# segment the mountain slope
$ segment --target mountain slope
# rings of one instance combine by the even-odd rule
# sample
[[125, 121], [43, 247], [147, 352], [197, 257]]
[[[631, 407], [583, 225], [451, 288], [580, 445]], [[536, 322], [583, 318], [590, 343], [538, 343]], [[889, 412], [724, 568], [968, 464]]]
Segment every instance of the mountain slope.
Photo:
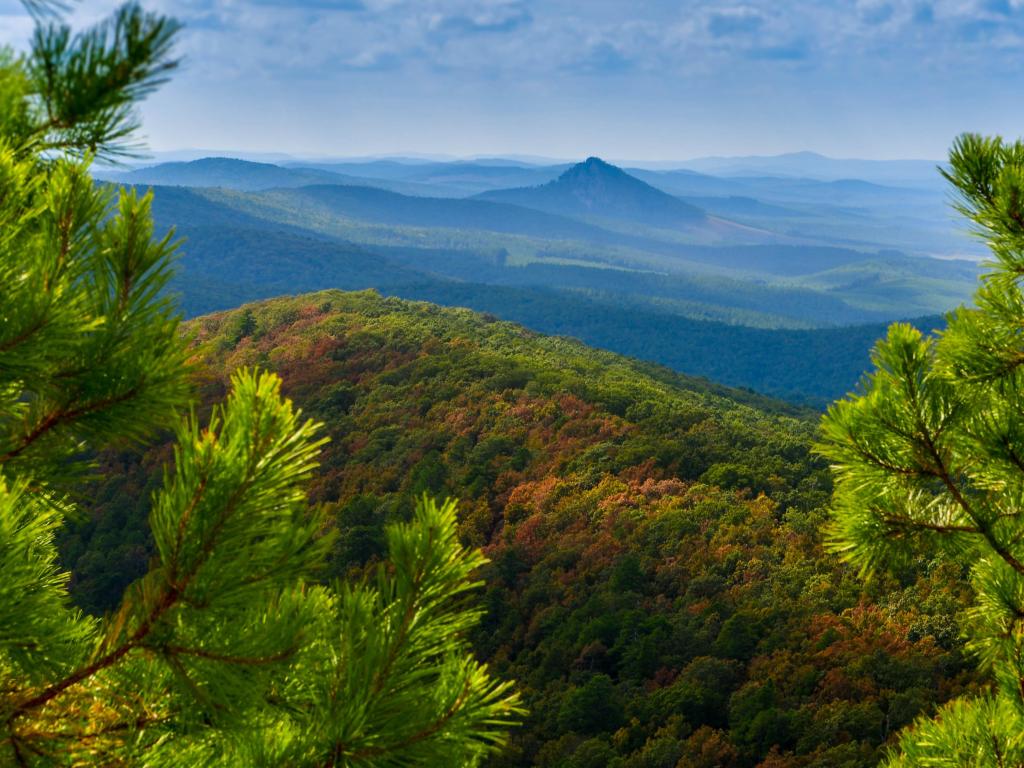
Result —
[[884, 183], [899, 183], [925, 187], [940, 187], [944, 186], [935, 169], [939, 162], [926, 160], [881, 160], [843, 159], [827, 157], [814, 152], [804, 151], [771, 156], [721, 157], [704, 157], [678, 163], [679, 167], [705, 173], [726, 176], [744, 176], [769, 175], [783, 177], [798, 177], [811, 179], [834, 180], [857, 178]]
[[316, 169], [305, 168], [297, 169], [283, 168], [273, 164], [218, 157], [209, 157], [187, 162], [171, 162], [120, 173], [100, 173], [102, 179], [130, 185], [154, 185], [188, 187], [220, 187], [250, 191], [280, 187], [292, 187], [321, 183], [345, 183], [350, 177]]
[[550, 238], [574, 238], [600, 241], [621, 241], [626, 238], [590, 224], [548, 212], [489, 200], [412, 197], [376, 188], [329, 185], [317, 185], [276, 191], [265, 197], [269, 199], [298, 201], [307, 208], [311, 207], [332, 215], [350, 217], [364, 221], [394, 225], [477, 230]]
[[[186, 329], [193, 334], [204, 408], [223, 395], [231, 370], [246, 364], [280, 372], [286, 393], [330, 435], [309, 499], [324, 506], [338, 533], [327, 577], [360, 573], [384, 551], [383, 525], [405, 517], [418, 493], [459, 496], [462, 540], [485, 547], [492, 564], [482, 570], [484, 624], [472, 637], [478, 656], [521, 690], [531, 713], [509, 753], [491, 763], [496, 766], [713, 766], [794, 768], [875, 765], [890, 734], [971, 683], [953, 615], [964, 594], [956, 569], [939, 563], [911, 565], [899, 582], [864, 583], [822, 550], [820, 537], [829, 490], [828, 469], [808, 452], [816, 424], [785, 406], [464, 311], [358, 293], [325, 292], [253, 305], [196, 320]], [[144, 565], [152, 547], [145, 525], [147, 489], [157, 482], [166, 445], [142, 454], [116, 451], [100, 458], [111, 476], [90, 494], [89, 511], [61, 540], [62, 557], [73, 569], [73, 593], [90, 610], [101, 610]]]
[[[676, 371], [821, 409], [855, 388], [870, 364], [870, 350], [888, 327], [883, 323], [803, 330], [753, 328], [708, 320], [698, 320], [600, 295], [564, 293], [538, 287], [528, 289], [453, 283], [404, 286], [388, 293], [408, 298], [437, 302], [449, 306], [464, 306], [494, 314], [544, 333], [568, 335], [595, 347], [664, 365]], [[914, 319], [913, 324], [927, 333], [945, 326], [941, 315]]]
[[258, 218], [217, 203], [191, 189], [172, 187], [156, 187], [152, 210], [157, 232], [174, 229], [181, 242], [177, 252], [176, 270], [170, 285], [187, 316], [233, 307], [245, 302], [277, 295], [332, 287], [352, 290], [376, 287], [383, 289], [406, 284], [429, 284], [431, 279], [414, 268], [403, 265], [365, 248], [289, 225]]
[[553, 180], [569, 166], [523, 166], [511, 164], [496, 164], [486, 161], [434, 162], [413, 163], [379, 160], [377, 161], [291, 164], [295, 167], [308, 167], [355, 176], [387, 180], [427, 186], [436, 190], [435, 195], [445, 191], [451, 194], [470, 195], [500, 188], [537, 185]]
[[[405, 248], [359, 245], [283, 222], [269, 220], [235, 209], [199, 191], [170, 187], [155, 188], [153, 210], [158, 232], [175, 226], [183, 241], [172, 286], [189, 317], [276, 295], [332, 288], [351, 289], [375, 288], [386, 294], [472, 308], [525, 324], [537, 331], [574, 336], [596, 346], [667, 365], [681, 371], [821, 408], [853, 387], [867, 365], [869, 348], [885, 327], [880, 324], [813, 330], [770, 330], [742, 325], [774, 322], [769, 314], [777, 305], [793, 315], [811, 318], [824, 314], [837, 321], [864, 322], [872, 314], [852, 312], [835, 295], [802, 289], [778, 289], [741, 283], [551, 264], [507, 268], [494, 253], [460, 254], [449, 249]], [[291, 200], [308, 212], [326, 204], [305, 196], [309, 190], [284, 190], [272, 195], [299, 195]], [[762, 261], [771, 254], [739, 249], [734, 258]], [[408, 200], [418, 208], [433, 202], [381, 193], [381, 201]], [[734, 251], [707, 249], [700, 258], [731, 259]], [[482, 206], [505, 209], [512, 207], [465, 200], [474, 210]], [[941, 324], [940, 317], [925, 321], [926, 330]], [[529, 210], [524, 221], [549, 215]], [[588, 227], [585, 223], [559, 218], [571, 226]], [[829, 264], [830, 252], [815, 257]], [[387, 215], [405, 215], [399, 206]], [[329, 187], [327, 192], [346, 191], [344, 187]]]
[[359, 177], [316, 167], [283, 167], [275, 164], [220, 157], [208, 157], [186, 162], [169, 162], [125, 172], [101, 171], [96, 174], [98, 179], [119, 184], [146, 186], [154, 185], [199, 188], [221, 188], [245, 191], [257, 191], [278, 188], [291, 188], [319, 184], [379, 187], [410, 195], [441, 194], [444, 189], [400, 180], [393, 181]]
[[510, 203], [564, 215], [626, 220], [669, 229], [684, 229], [707, 223], [707, 217], [700, 209], [663, 192], [596, 157], [591, 157], [567, 170], [555, 180], [541, 186], [490, 191], [477, 196], [482, 199]]

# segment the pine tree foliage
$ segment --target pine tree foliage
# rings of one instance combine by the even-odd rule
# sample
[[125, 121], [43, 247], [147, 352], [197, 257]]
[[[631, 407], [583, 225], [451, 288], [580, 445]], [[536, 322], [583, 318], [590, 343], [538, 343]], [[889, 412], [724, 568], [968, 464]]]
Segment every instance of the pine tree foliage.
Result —
[[[457, 543], [454, 505], [422, 500], [411, 521], [389, 532], [390, 556], [372, 583], [321, 586], [317, 581], [332, 540], [324, 518], [306, 504], [304, 486], [317, 462], [320, 429], [282, 397], [277, 376], [244, 369], [232, 378], [230, 396], [206, 421], [180, 415], [189, 403], [189, 355], [167, 287], [174, 236], [154, 237], [149, 196], [95, 186], [87, 170], [93, 157], [120, 154], [136, 125], [132, 107], [173, 69], [174, 22], [128, 4], [95, 28], [75, 35], [57, 19], [42, 18], [28, 58], [0, 55], [0, 765], [473, 765], [504, 743], [505, 733], [520, 713], [515, 695], [473, 660], [463, 636], [480, 614], [465, 601], [483, 557]], [[119, 608], [102, 620], [84, 614], [72, 605], [53, 539], [87, 485], [90, 453], [112, 443], [143, 440], [166, 428], [178, 435], [174, 461], [152, 503], [149, 522], [157, 551], [148, 573], [128, 589]]]
[[87, 151], [108, 159], [132, 154], [133, 147], [127, 141], [139, 126], [133, 105], [164, 82], [177, 63], [171, 56], [171, 46], [179, 25], [169, 18], [145, 12], [132, 2], [121, 7], [110, 19], [78, 34], [58, 20], [45, 21], [37, 26], [27, 69], [32, 90], [36, 146], [45, 150]]
[[970, 562], [977, 599], [969, 617], [970, 645], [996, 682], [993, 694], [976, 700], [959, 700], [942, 709], [933, 720], [920, 721], [902, 736], [892, 766], [991, 766], [1024, 764], [1024, 454], [1024, 341], [1024, 298], [1020, 283], [1024, 270], [1024, 144], [965, 134], [954, 143], [946, 176], [957, 194], [957, 206], [991, 247], [994, 258], [975, 296], [975, 306], [951, 313], [947, 330], [930, 339], [907, 325], [895, 324], [874, 351], [875, 370], [864, 381], [862, 393], [835, 404], [824, 418], [821, 453], [831, 460], [837, 482], [832, 540], [835, 549], [866, 572], [940, 551]]

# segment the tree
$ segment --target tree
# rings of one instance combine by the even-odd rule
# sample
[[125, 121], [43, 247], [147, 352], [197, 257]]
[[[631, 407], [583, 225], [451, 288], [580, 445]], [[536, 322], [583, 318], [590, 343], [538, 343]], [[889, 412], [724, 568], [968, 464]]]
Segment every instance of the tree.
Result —
[[866, 573], [923, 556], [948, 555], [970, 564], [976, 601], [969, 615], [969, 643], [996, 683], [991, 694], [957, 700], [905, 731], [889, 764], [896, 766], [1021, 765], [1024, 761], [1024, 449], [1024, 295], [1019, 284], [1024, 271], [1024, 143], [964, 135], [955, 142], [945, 176], [958, 194], [957, 207], [988, 242], [994, 256], [976, 294], [974, 306], [951, 313], [946, 330], [928, 338], [906, 324], [895, 324], [873, 352], [875, 370], [865, 378], [861, 393], [833, 405], [824, 418], [820, 452], [832, 461], [836, 482], [831, 540], [834, 548]]
[[[149, 196], [95, 186], [87, 170], [93, 158], [123, 155], [137, 123], [133, 107], [174, 69], [175, 22], [128, 4], [98, 26], [75, 35], [55, 17], [41, 19], [28, 56], [0, 55], [0, 763], [19, 765], [472, 765], [504, 742], [506, 730], [520, 715], [515, 694], [474, 661], [463, 636], [481, 614], [464, 601], [483, 556], [458, 545], [454, 502], [419, 501], [412, 522], [387, 530], [389, 557], [370, 581], [322, 586], [316, 577], [333, 542], [322, 515], [307, 505], [303, 488], [318, 459], [318, 428], [281, 396], [278, 377], [245, 369], [233, 375], [231, 393], [203, 427], [194, 415], [180, 418], [190, 399], [188, 349], [166, 288], [174, 246], [171, 234], [154, 240]], [[86, 491], [92, 453], [103, 445], [144, 440], [169, 428], [178, 435], [174, 461], [153, 501], [149, 520], [157, 551], [148, 573], [127, 590], [119, 608], [102, 620], [84, 614], [71, 604], [53, 535]], [[53, 11], [50, 4], [34, 2], [37, 14]]]

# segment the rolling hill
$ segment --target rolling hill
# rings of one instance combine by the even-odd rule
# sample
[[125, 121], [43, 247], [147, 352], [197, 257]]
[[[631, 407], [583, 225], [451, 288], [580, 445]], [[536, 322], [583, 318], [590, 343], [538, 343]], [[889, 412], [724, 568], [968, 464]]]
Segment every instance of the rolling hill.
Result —
[[[705, 241], [804, 243], [872, 249], [900, 249], [914, 254], [977, 257], [984, 250], [954, 224], [940, 184], [897, 186], [883, 174], [881, 183], [869, 183], [859, 179], [828, 179], [793, 176], [712, 176], [685, 169], [627, 168], [626, 174], [705, 212], [715, 220], [718, 231], [705, 225], [687, 233], [691, 238], [701, 232]], [[563, 164], [538, 165], [497, 160], [434, 162], [413, 159], [337, 162], [287, 162], [282, 165], [211, 156], [187, 162], [169, 162], [125, 172], [107, 169], [97, 176], [117, 183], [135, 185], [165, 185], [257, 191], [321, 184], [370, 187], [421, 197], [459, 198], [496, 192], [520, 195], [527, 188], [548, 184], [575, 167]], [[604, 219], [603, 224], [638, 226], [636, 216]], [[584, 206], [572, 205], [570, 215], [595, 216]], [[667, 223], [655, 215], [649, 227], [663, 227]], [[623, 208], [621, 199], [604, 208]], [[676, 226], [670, 215], [668, 227]], [[529, 204], [544, 207], [544, 201]]]
[[427, 186], [435, 190], [435, 195], [452, 196], [467, 196], [494, 189], [543, 184], [555, 178], [569, 166], [565, 165], [534, 166], [487, 160], [448, 162], [400, 162], [392, 160], [376, 160], [363, 162], [293, 163], [289, 167], [304, 168], [313, 168], [360, 177]]
[[[908, 564], [897, 579], [863, 582], [820, 545], [831, 481], [826, 467], [809, 453], [816, 422], [797, 409], [750, 393], [738, 392], [473, 313], [364, 293], [323, 292], [251, 305], [191, 321], [202, 410], [224, 393], [231, 370], [251, 364], [279, 372], [287, 395], [324, 426], [330, 440], [309, 493], [311, 503], [322, 505], [338, 534], [325, 578], [360, 574], [384, 552], [383, 526], [406, 517], [419, 493], [458, 496], [461, 539], [484, 548], [491, 562], [481, 571], [483, 624], [471, 637], [477, 655], [521, 691], [530, 714], [508, 753], [489, 763], [500, 768], [572, 766], [825, 767], [867, 768], [876, 764], [897, 729], [975, 684], [955, 617], [967, 594], [958, 568], [942, 562]], [[117, 450], [98, 457], [107, 478], [90, 488], [84, 514], [62, 533], [60, 548], [77, 603], [96, 613], [110, 607], [126, 583], [143, 571], [153, 546], [145, 523], [149, 494], [170, 451], [166, 444], [147, 451]]]
[[208, 157], [189, 161], [169, 162], [127, 171], [100, 170], [95, 177], [108, 182], [133, 186], [171, 186], [197, 188], [222, 188], [246, 191], [255, 191], [279, 188], [290, 188], [321, 184], [377, 187], [412, 195], [430, 195], [440, 193], [434, 187], [400, 180], [387, 180], [360, 177], [313, 167], [286, 167], [268, 163], [221, 157]]
[[385, 288], [402, 283], [418, 283], [427, 279], [425, 275], [357, 245], [334, 239], [300, 228], [251, 216], [208, 199], [198, 190], [174, 187], [157, 187], [154, 194], [153, 215], [158, 230], [174, 229], [182, 241], [177, 251], [176, 272], [170, 284], [187, 316], [233, 307], [248, 301], [301, 291], [317, 290], [329, 286], [347, 289]]
[[267, 198], [290, 202], [308, 210], [375, 223], [403, 226], [480, 230], [555, 239], [584, 239], [602, 242], [626, 239], [593, 225], [561, 215], [512, 204], [480, 199], [453, 199], [406, 196], [380, 189], [331, 185], [315, 185], [278, 191]]
[[351, 177], [320, 170], [306, 168], [298, 169], [284, 168], [274, 164], [219, 157], [209, 157], [185, 162], [170, 162], [119, 173], [111, 172], [100, 172], [97, 176], [104, 180], [129, 185], [152, 185], [186, 187], [220, 187], [250, 191], [282, 187], [292, 187], [328, 183], [346, 183]]

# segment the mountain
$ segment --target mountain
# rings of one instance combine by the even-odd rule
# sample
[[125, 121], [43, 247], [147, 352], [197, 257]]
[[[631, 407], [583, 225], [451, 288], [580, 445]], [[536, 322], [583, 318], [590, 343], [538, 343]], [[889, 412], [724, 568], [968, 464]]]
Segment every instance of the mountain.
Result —
[[687, 229], [708, 224], [707, 216], [702, 210], [659, 190], [618, 168], [595, 157], [591, 157], [565, 171], [555, 180], [541, 186], [490, 191], [479, 195], [480, 199], [509, 203], [570, 216], [625, 220], [668, 229]]
[[[564, 282], [555, 284], [563, 288], [593, 288], [597, 282], [615, 293], [662, 275], [651, 296], [713, 304], [720, 318], [741, 307], [773, 316], [767, 323], [775, 326], [840, 325], [944, 312], [970, 296], [975, 286], [977, 264], [910, 256], [888, 251], [772, 242], [772, 234], [713, 219], [688, 231], [658, 229], [623, 220], [584, 220], [475, 198], [467, 200], [407, 197], [374, 190], [331, 185], [242, 195], [212, 189], [203, 195], [257, 217], [272, 219], [372, 247], [429, 259], [433, 266], [415, 265], [460, 280], [475, 282], [522, 283], [538, 265], [563, 267]], [[858, 284], [850, 302], [844, 290], [853, 280], [827, 285], [812, 281], [814, 274], [842, 266], [851, 278], [862, 263], [877, 289], [873, 294], [868, 281]], [[793, 278], [807, 279], [806, 287], [794, 285]], [[857, 223], [861, 231], [868, 227], [862, 216]], [[506, 269], [493, 271], [496, 260]], [[712, 282], [717, 286], [709, 293], [705, 290]]]
[[[564, 292], [538, 286], [526, 288], [437, 282], [431, 284], [407, 285], [387, 292], [393, 295], [471, 308], [521, 323], [540, 332], [570, 336], [598, 348], [665, 365], [674, 370], [819, 409], [856, 388], [858, 381], [870, 365], [870, 352], [875, 342], [886, 333], [887, 323], [862, 324], [838, 328], [794, 329], [766, 329], [682, 316], [657, 307], [603, 293]], [[942, 316], [917, 317], [912, 323], [927, 333], [945, 326]]]
[[943, 187], [943, 182], [936, 171], [939, 161], [910, 159], [906, 160], [876, 160], [831, 158], [814, 152], [803, 151], [771, 156], [704, 157], [678, 163], [677, 167], [714, 175], [727, 176], [783, 176], [825, 180], [858, 179], [887, 184], [904, 184], [916, 186]]
[[185, 162], [169, 162], [121, 173], [103, 172], [97, 175], [101, 179], [127, 185], [154, 185], [188, 187], [220, 187], [244, 190], [257, 190], [278, 187], [293, 187], [320, 183], [345, 183], [345, 176], [315, 169], [288, 169], [269, 163], [221, 157], [207, 157]]
[[[701, 381], [470, 312], [361, 293], [324, 292], [256, 304], [191, 321], [201, 413], [222, 396], [233, 369], [254, 364], [281, 374], [284, 392], [330, 437], [309, 492], [310, 502], [323, 507], [336, 537], [326, 578], [361, 575], [385, 551], [384, 525], [405, 518], [420, 493], [458, 497], [461, 539], [484, 549], [491, 562], [478, 573], [484, 587], [470, 598], [483, 612], [482, 625], [469, 636], [478, 657], [499, 676], [514, 681], [530, 713], [508, 752], [488, 762], [497, 768], [538, 766], [865, 767], [876, 765], [896, 731], [976, 683], [956, 619], [970, 593], [958, 566], [940, 561], [907, 563], [896, 578], [865, 582], [821, 547], [831, 483], [827, 466], [811, 454], [816, 418], [775, 401]], [[76, 602], [94, 613], [108, 609], [126, 584], [144, 570], [154, 547], [146, 525], [149, 494], [171, 449], [165, 444], [146, 451], [118, 449], [97, 457], [108, 478], [90, 487], [84, 514], [69, 523], [58, 542]]]
[[[651, 215], [658, 205], [679, 206], [673, 200], [656, 202], [648, 193], [639, 205], [622, 205], [617, 215], [603, 218], [585, 205], [555, 207], [568, 215], [583, 216], [608, 227], [646, 236], [678, 231], [680, 237], [704, 244], [806, 244], [844, 246], [866, 249], [895, 248], [918, 255], [976, 258], [984, 247], [954, 225], [942, 189], [885, 186], [852, 179], [833, 181], [772, 176], [721, 178], [684, 170], [655, 171], [632, 168], [626, 174], [709, 214], [707, 221], [677, 229], [676, 212]], [[379, 188], [408, 196], [452, 199], [494, 192], [502, 193], [547, 184], [574, 165], [526, 166], [489, 160], [448, 162], [379, 160], [341, 163], [293, 161], [284, 166], [232, 158], [210, 157], [190, 162], [167, 163], [125, 172], [109, 169], [98, 172], [97, 177], [114, 183], [143, 186], [164, 185], [256, 191], [317, 185], [337, 185]], [[525, 200], [531, 207], [545, 209], [551, 202]], [[660, 233], [635, 231], [655, 226]]]
[[[151, 150], [147, 151], [142, 159], [128, 159], [128, 163], [136, 168], [174, 162], [187, 162], [212, 157], [230, 158], [265, 163], [284, 164], [288, 162], [294, 162], [296, 158], [288, 153], [278, 152], [257, 152], [241, 150], [224, 149], [185, 148], [167, 151]], [[103, 162], [98, 159], [96, 167], [100, 169], [104, 168]], [[119, 165], [113, 168], [106, 166], [107, 170], [115, 170], [123, 166]]]
[[104, 181], [133, 186], [147, 186], [154, 185], [199, 188], [222, 188], [246, 191], [256, 191], [277, 188], [292, 188], [313, 185], [347, 185], [379, 187], [412, 195], [439, 194], [433, 186], [398, 180], [391, 181], [360, 177], [314, 167], [285, 167], [269, 163], [222, 157], [206, 157], [186, 162], [169, 162], [124, 172], [106, 170], [97, 172], [96, 177]]

